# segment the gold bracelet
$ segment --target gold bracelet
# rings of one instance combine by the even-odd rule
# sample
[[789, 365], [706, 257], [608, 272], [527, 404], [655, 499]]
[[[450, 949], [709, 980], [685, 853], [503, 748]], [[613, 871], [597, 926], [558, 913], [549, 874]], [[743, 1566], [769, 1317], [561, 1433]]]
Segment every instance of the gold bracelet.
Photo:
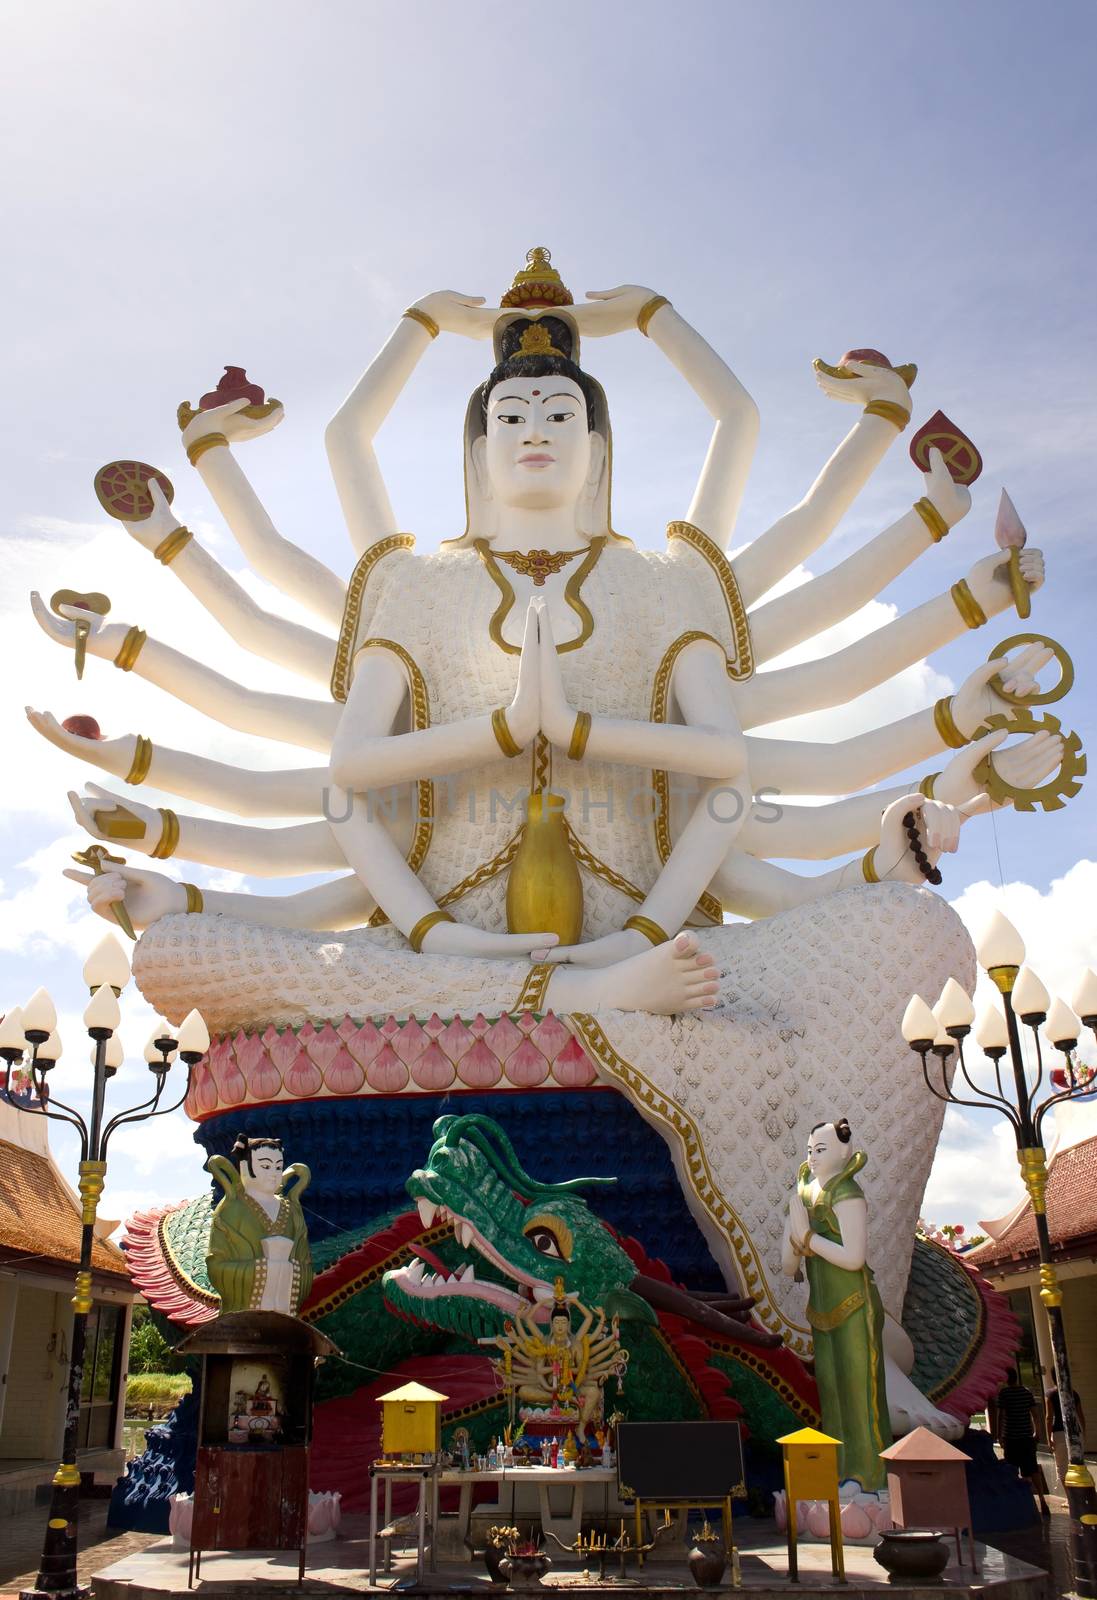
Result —
[[900, 432], [904, 430], [910, 421], [911, 413], [900, 405], [894, 402], [882, 399], [869, 402], [864, 409], [864, 415], [878, 416], [892, 423]]
[[201, 456], [211, 449], [220, 446], [228, 446], [228, 439], [223, 433], [213, 432], [198, 439], [186, 446], [186, 453], [191, 464], [196, 466]]
[[933, 709], [934, 725], [944, 745], [954, 749], [961, 749], [971, 742], [968, 736], [963, 735], [954, 721], [952, 710], [953, 696], [938, 699]]
[[654, 947], [669, 942], [670, 936], [653, 920], [641, 914], [635, 914], [627, 919], [624, 925], [624, 930], [634, 930], [644, 935]]
[[425, 312], [416, 306], [411, 306], [403, 313], [404, 317], [417, 323], [426, 330], [432, 339], [438, 336], [440, 329], [436, 321]]
[[113, 663], [117, 667], [126, 672], [131, 671], [147, 638], [146, 632], [135, 626], [131, 626], [126, 634]]
[[861, 865], [864, 882], [871, 884], [876, 884], [880, 882], [875, 866], [876, 846], [866, 852], [862, 859]]
[[975, 629], [985, 624], [989, 619], [972, 593], [966, 580], [962, 580], [951, 587], [950, 593], [960, 615], [969, 629]]
[[180, 831], [179, 817], [169, 808], [159, 808], [162, 821], [161, 835], [156, 847], [149, 853], [152, 859], [168, 859], [173, 855], [179, 843]]
[[637, 327], [642, 334], [649, 336], [648, 332], [650, 323], [656, 312], [662, 307], [670, 303], [666, 297], [661, 295], [655, 295], [642, 306], [637, 316]]
[[182, 883], [186, 896], [186, 905], [185, 909], [187, 913], [202, 913], [204, 909], [204, 898], [201, 890], [196, 886], [190, 883]]
[[590, 712], [581, 711], [577, 714], [568, 749], [568, 758], [573, 761], [581, 760], [585, 752], [592, 725], [592, 718]]
[[499, 708], [491, 713], [491, 725], [496, 740], [503, 754], [508, 758], [514, 758], [521, 754], [521, 747], [514, 739], [507, 724], [505, 708]]
[[193, 537], [191, 531], [184, 526], [179, 526], [167, 535], [152, 552], [156, 560], [167, 566], [174, 560], [190, 541]]
[[941, 776], [940, 772], [935, 772], [924, 777], [919, 784], [919, 792], [926, 798], [931, 800], [935, 798], [935, 786], [936, 780]]
[[130, 769], [124, 779], [126, 783], [133, 785], [139, 785], [145, 780], [150, 769], [153, 756], [153, 746], [151, 740], [143, 736], [136, 736], [136, 745]]
[[913, 504], [913, 509], [921, 518], [935, 543], [942, 541], [950, 530], [948, 525], [932, 502], [928, 497], [923, 497]]
[[457, 920], [448, 911], [437, 909], [421, 917], [408, 934], [408, 943], [416, 954], [421, 953], [423, 941], [427, 933], [436, 925], [442, 922], [453, 922]]

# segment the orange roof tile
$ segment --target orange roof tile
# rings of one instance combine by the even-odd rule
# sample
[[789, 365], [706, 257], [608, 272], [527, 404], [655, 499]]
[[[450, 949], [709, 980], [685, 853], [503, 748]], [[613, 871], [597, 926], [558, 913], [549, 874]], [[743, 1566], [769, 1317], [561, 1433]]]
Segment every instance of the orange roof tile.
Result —
[[[0, 1248], [28, 1256], [75, 1264], [79, 1261], [81, 1225], [78, 1207], [49, 1159], [0, 1139]], [[93, 1242], [92, 1268], [122, 1276], [128, 1275], [124, 1254], [108, 1241]]]
[[[1068, 1251], [1083, 1241], [1097, 1236], [1097, 1135], [1057, 1154], [1049, 1166], [1046, 1199], [1048, 1225], [1053, 1247], [1057, 1252]], [[1015, 1258], [1037, 1255], [1037, 1240], [1034, 1216], [1029, 1202], [1017, 1218], [998, 1239], [971, 1252], [967, 1259], [980, 1269]]]

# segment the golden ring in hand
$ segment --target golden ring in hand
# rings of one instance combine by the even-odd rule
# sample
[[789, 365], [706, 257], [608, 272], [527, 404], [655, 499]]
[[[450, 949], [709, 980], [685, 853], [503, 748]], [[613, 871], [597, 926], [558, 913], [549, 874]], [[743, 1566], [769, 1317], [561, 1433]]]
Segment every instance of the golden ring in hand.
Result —
[[1075, 672], [1073, 662], [1063, 646], [1049, 637], [1035, 632], [1027, 632], [1012, 636], [1000, 642], [989, 654], [988, 660], [1001, 659], [1014, 647], [1032, 643], [1043, 644], [1051, 650], [1060, 667], [1060, 679], [1051, 689], [1028, 696], [1017, 695], [1003, 688], [1001, 676], [997, 675], [990, 680], [989, 686], [998, 697], [1010, 705], [1025, 708], [1053, 703], [1065, 697], [1074, 684]]
[[1033, 811], [1038, 804], [1045, 812], [1063, 808], [1067, 799], [1077, 794], [1087, 769], [1087, 761], [1077, 732], [1063, 734], [1060, 721], [1048, 712], [1038, 718], [1021, 706], [1010, 714], [996, 713], [986, 718], [976, 737], [1002, 728], [1009, 733], [1033, 734], [1044, 730], [1064, 738], [1064, 754], [1058, 773], [1041, 786], [1031, 790], [1017, 788], [1006, 781], [995, 768], [989, 754], [974, 767], [973, 778], [997, 804], [1012, 804], [1017, 811]]

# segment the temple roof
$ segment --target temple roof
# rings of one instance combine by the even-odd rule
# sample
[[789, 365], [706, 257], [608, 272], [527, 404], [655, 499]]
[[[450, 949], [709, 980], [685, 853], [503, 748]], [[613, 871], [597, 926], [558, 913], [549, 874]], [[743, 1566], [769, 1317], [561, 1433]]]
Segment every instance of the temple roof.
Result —
[[[1046, 1195], [1047, 1219], [1053, 1247], [1057, 1254], [1072, 1254], [1097, 1236], [1097, 1134], [1057, 1153], [1049, 1166]], [[967, 1259], [982, 1270], [1007, 1262], [1037, 1256], [1036, 1226], [1029, 1200], [994, 1240], [968, 1253]]]
[[[28, 1268], [45, 1260], [75, 1265], [79, 1262], [81, 1231], [80, 1213], [76, 1201], [49, 1156], [0, 1138], [0, 1252], [12, 1252], [25, 1259]], [[95, 1239], [92, 1252], [93, 1269], [126, 1278], [126, 1261], [121, 1251], [107, 1240]]]

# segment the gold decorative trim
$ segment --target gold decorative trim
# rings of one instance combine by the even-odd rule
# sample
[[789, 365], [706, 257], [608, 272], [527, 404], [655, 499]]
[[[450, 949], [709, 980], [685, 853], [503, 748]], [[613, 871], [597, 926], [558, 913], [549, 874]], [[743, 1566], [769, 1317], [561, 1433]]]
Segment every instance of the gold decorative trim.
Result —
[[811, 1354], [809, 1327], [791, 1322], [776, 1305], [760, 1255], [733, 1207], [719, 1188], [713, 1176], [696, 1124], [642, 1073], [618, 1054], [596, 1018], [589, 1014], [573, 1013], [568, 1019], [588, 1052], [612, 1079], [623, 1085], [636, 1108], [650, 1121], [657, 1121], [671, 1130], [684, 1158], [681, 1173], [699, 1203], [728, 1238], [743, 1276], [747, 1293], [757, 1298], [757, 1316], [771, 1331], [780, 1333], [798, 1356]]
[[125, 636], [113, 663], [118, 669], [128, 672], [132, 670], [147, 639], [147, 635], [145, 631], [135, 626], [131, 626]]
[[592, 715], [586, 711], [581, 711], [577, 714], [568, 749], [568, 758], [573, 761], [579, 762], [585, 753], [592, 725]]
[[387, 555], [397, 549], [411, 549], [415, 543], [414, 535], [406, 534], [389, 535], [378, 541], [365, 552], [356, 565], [348, 584], [343, 617], [335, 651], [330, 687], [333, 699], [345, 703], [350, 685], [350, 668], [355, 651], [354, 646], [366, 584], [375, 566]]
[[596, 856], [575, 832], [565, 816], [565, 828], [572, 853], [578, 865], [585, 868], [595, 876], [640, 904], [646, 897], [647, 892], [641, 889]]
[[966, 580], [961, 580], [950, 589], [951, 597], [962, 619], [967, 627], [973, 630], [986, 624], [988, 619], [983, 609], [972, 593]]
[[807, 1309], [807, 1319], [813, 1330], [826, 1332], [833, 1331], [840, 1326], [866, 1304], [866, 1298], [863, 1290], [855, 1290], [829, 1312], [816, 1311], [809, 1305]]
[[193, 538], [192, 532], [182, 525], [168, 533], [152, 552], [156, 560], [166, 566], [170, 565]]
[[919, 792], [926, 798], [931, 800], [935, 798], [935, 786], [936, 780], [941, 776], [940, 771], [926, 775], [919, 784]]
[[913, 503], [912, 509], [921, 519], [929, 532], [934, 543], [939, 543], [945, 538], [949, 531], [949, 526], [928, 497], [923, 497]]
[[506, 710], [503, 706], [495, 709], [491, 714], [491, 726], [494, 737], [503, 755], [509, 759], [517, 757], [521, 754], [522, 748], [514, 738], [509, 728], [506, 717]]
[[204, 909], [204, 897], [202, 892], [197, 886], [190, 883], [182, 883], [186, 898], [186, 904], [185, 909], [187, 914], [201, 914]]
[[549, 963], [540, 963], [532, 966], [524, 982], [514, 1005], [511, 1009], [513, 1015], [528, 1011], [543, 1015], [545, 1008], [545, 995], [551, 978], [556, 970], [556, 965]]
[[402, 314], [404, 318], [411, 320], [421, 326], [430, 336], [433, 341], [439, 334], [440, 328], [437, 322], [426, 312], [415, 306], [411, 306]]
[[228, 445], [228, 439], [223, 433], [213, 432], [198, 439], [186, 446], [186, 453], [191, 464], [195, 467], [204, 454], [214, 448]]
[[904, 430], [910, 421], [911, 412], [897, 403], [881, 399], [870, 401], [864, 408], [864, 415], [878, 416], [892, 423], [900, 432]]
[[666, 534], [668, 540], [679, 539], [698, 552], [711, 567], [720, 585], [727, 611], [735, 646], [736, 660], [734, 665], [728, 660], [728, 675], [735, 681], [745, 681], [753, 675], [755, 666], [748, 617], [731, 564], [720, 547], [701, 530], [688, 522], [679, 520], [668, 523]]
[[637, 315], [637, 328], [644, 336], [649, 337], [649, 325], [656, 312], [670, 303], [667, 297], [658, 294], [651, 297], [640, 309]]
[[427, 934], [434, 926], [444, 922], [452, 923], [456, 920], [451, 913], [443, 909], [436, 908], [419, 919], [407, 935], [409, 945], [416, 954], [421, 953], [423, 942]]
[[78, 1164], [78, 1190], [81, 1201], [81, 1221], [84, 1226], [93, 1225], [96, 1219], [98, 1203], [104, 1189], [106, 1169], [106, 1161], [85, 1159]]
[[[362, 642], [361, 649], [373, 648], [388, 650], [400, 660], [408, 677], [410, 693], [412, 731], [421, 731], [430, 726], [429, 696], [425, 678], [410, 653], [397, 642], [382, 637], [372, 637]], [[414, 834], [406, 862], [413, 872], [418, 872], [426, 858], [432, 840], [434, 809], [434, 785], [430, 779], [417, 779], [416, 784], [416, 818]]]
[[137, 735], [134, 753], [130, 768], [123, 781], [131, 785], [140, 785], [146, 778], [150, 769], [153, 756], [153, 744], [146, 736]]
[[[557, 645], [557, 653], [562, 654], [581, 648], [593, 634], [594, 618], [581, 597], [582, 585], [602, 554], [607, 542], [606, 534], [591, 539], [585, 559], [571, 575], [565, 588], [565, 602], [580, 619], [581, 631], [575, 639]], [[487, 541], [481, 537], [474, 541], [474, 547], [488, 573], [501, 595], [501, 602], [489, 621], [488, 630], [493, 643], [507, 654], [521, 655], [521, 647], [509, 643], [503, 636], [502, 627], [516, 600], [514, 589], [501, 569]]]
[[[651, 702], [651, 722], [665, 723], [672, 672], [679, 655], [687, 645], [700, 640], [707, 640], [723, 650], [719, 642], [712, 635], [700, 630], [690, 630], [673, 641], [664, 654], [657, 668], [653, 682]], [[656, 847], [661, 863], [665, 865], [671, 853], [671, 844], [669, 822], [669, 776], [667, 770], [653, 769], [652, 784], [655, 800], [653, 811], [653, 824]]]
[[947, 696], [938, 700], [933, 707], [933, 716], [935, 727], [943, 743], [949, 748], [958, 749], [965, 747], [971, 741], [967, 736], [963, 735], [955, 723], [952, 712], [953, 697]]
[[440, 906], [453, 904], [470, 892], [496, 876], [512, 863], [516, 855], [520, 843], [522, 830], [520, 828], [505, 847], [493, 857], [469, 874], [437, 899]]
[[624, 929], [640, 932], [654, 947], [669, 942], [670, 936], [665, 930], [652, 919], [640, 914], [634, 914], [628, 918], [624, 924]]
[[864, 881], [869, 884], [876, 884], [880, 882], [875, 865], [876, 847], [874, 846], [867, 851], [862, 859], [861, 865]]
[[178, 845], [180, 836], [180, 822], [176, 812], [167, 808], [159, 808], [162, 821], [161, 835], [157, 844], [150, 854], [153, 859], [168, 859], [173, 855]]

